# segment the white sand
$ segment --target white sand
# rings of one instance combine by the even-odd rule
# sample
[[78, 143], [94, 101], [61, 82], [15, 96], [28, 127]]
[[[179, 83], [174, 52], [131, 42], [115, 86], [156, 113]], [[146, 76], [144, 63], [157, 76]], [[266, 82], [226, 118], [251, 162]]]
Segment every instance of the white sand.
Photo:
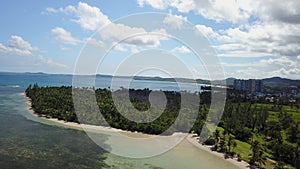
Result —
[[190, 143], [199, 148], [202, 150], [203, 150], [214, 155], [219, 158], [223, 159], [237, 166], [242, 169], [249, 168], [250, 166], [247, 162], [243, 161], [238, 161], [237, 158], [229, 158], [225, 159], [224, 154], [216, 151], [212, 151], [211, 148], [212, 146], [203, 145], [199, 143], [197, 138], [192, 136], [194, 135], [193, 134], [189, 134], [186, 138]]
[[111, 127], [100, 126], [84, 124], [81, 124], [73, 122], [68, 122], [54, 118], [48, 118], [44, 116], [40, 116], [33, 111], [31, 107], [31, 99], [25, 95], [25, 93], [20, 94], [25, 97], [26, 103], [26, 108], [31, 115], [53, 122], [64, 125], [64, 126], [73, 128], [81, 130], [90, 130], [110, 132], [118, 132], [131, 137], [150, 137], [151, 135], [138, 132], [133, 132], [119, 129]]

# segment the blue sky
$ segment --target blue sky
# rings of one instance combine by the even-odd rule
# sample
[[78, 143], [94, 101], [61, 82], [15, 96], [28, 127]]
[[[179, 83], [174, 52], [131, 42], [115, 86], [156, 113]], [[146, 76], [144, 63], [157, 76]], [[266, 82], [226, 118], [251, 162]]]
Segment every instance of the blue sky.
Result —
[[[300, 71], [300, 12], [297, 8], [300, 4], [299, 0], [291, 0], [287, 2], [272, 0], [259, 1], [235, 0], [203, 0], [199, 1], [193, 0], [128, 0], [120, 1], [112, 0], [108, 1], [102, 0], [79, 1], [53, 0], [36, 1], [31, 0], [23, 1], [10, 0], [12, 1], [3, 1], [0, 7], [0, 19], [1, 23], [0, 40], [0, 71], [24, 72], [73, 73], [80, 52], [86, 50], [86, 44], [95, 43], [107, 44], [110, 38], [115, 39], [109, 43], [119, 43], [105, 58], [105, 62], [97, 68], [96, 73], [114, 74], [119, 64], [131, 56], [142, 54], [144, 50], [161, 50], [161, 62], [167, 62], [166, 58], [170, 53], [176, 55], [179, 60], [190, 69], [191, 73], [184, 73], [178, 64], [172, 75], [178, 77], [212, 78], [206, 71], [207, 65], [200, 62], [191, 51], [189, 44], [183, 44], [175, 42], [168, 38], [152, 35], [156, 33], [170, 35], [169, 27], [154, 29], [149, 24], [149, 30], [138, 26], [142, 20], [127, 21], [130, 23], [115, 24], [114, 21], [132, 14], [148, 12], [158, 12], [170, 16], [169, 21], [170, 25], [181, 31], [185, 29], [180, 26], [181, 21], [189, 22], [207, 38], [217, 55], [224, 70], [224, 77], [251, 78], [262, 78], [276, 76], [299, 79]], [[151, 36], [142, 36], [120, 43], [125, 32], [140, 32], [146, 34], [152, 32]], [[142, 68], [153, 61], [151, 57], [145, 58], [143, 63], [133, 63], [126, 68], [134, 70], [138, 66]], [[111, 30], [117, 29], [113, 32], [99, 33], [98, 29], [108, 24], [112, 25]], [[150, 71], [142, 75], [165, 76], [161, 72]], [[99, 38], [94, 38], [96, 33], [100, 34]], [[170, 52], [165, 57], [164, 52]], [[126, 76], [126, 71], [122, 72]]]

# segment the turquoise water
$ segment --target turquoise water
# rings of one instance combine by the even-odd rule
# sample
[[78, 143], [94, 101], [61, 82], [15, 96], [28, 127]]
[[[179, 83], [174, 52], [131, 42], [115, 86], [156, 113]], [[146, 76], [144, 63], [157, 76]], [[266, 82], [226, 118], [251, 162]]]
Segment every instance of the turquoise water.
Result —
[[[38, 83], [41, 86], [62, 86], [60, 85], [71, 86], [72, 82], [73, 75], [66, 75], [42, 74], [36, 73], [38, 74], [28, 73], [8, 73], [0, 72], [0, 86], [22, 87], [26, 87], [30, 84]], [[179, 91], [181, 88], [191, 92], [197, 91], [194, 84], [184, 83], [179, 83], [180, 85], [174, 82], [160, 81], [138, 80], [134, 80], [126, 78], [114, 78], [114, 82], [118, 85], [113, 86], [114, 89], [118, 89], [121, 87], [127, 88], [126, 85], [128, 82], [130, 84], [129, 88], [140, 89], [148, 88], [152, 90], [160, 90]], [[95, 79], [95, 76], [80, 76], [80, 82], [76, 85], [85, 86], [90, 86], [90, 85], [94, 79], [96, 88], [111, 88], [112, 78], [107, 76], [97, 76]], [[201, 85], [197, 85], [199, 89]]]
[[[104, 151], [91, 141], [84, 132], [51, 126], [29, 120], [23, 115], [27, 113], [25, 107], [24, 97], [18, 94], [23, 91], [23, 88], [0, 87], [0, 164], [0, 168], [4, 169], [9, 168], [88, 168], [98, 168], [105, 165], [103, 161], [105, 159], [104, 155]], [[103, 141], [107, 138], [103, 135]]]
[[[24, 97], [19, 94], [24, 92], [26, 84], [37, 82], [42, 85], [68, 85], [70, 82], [70, 77], [64, 78], [60, 75], [43, 75], [39, 76], [35, 75], [0, 75], [0, 169], [19, 168], [51, 168], [55, 169], [64, 168], [101, 168], [138, 169], [142, 168], [149, 169], [159, 168], [172, 169], [224, 168], [235, 169], [236, 167], [225, 161], [203, 151], [184, 141], [176, 147], [164, 154], [150, 158], [142, 159], [130, 159], [117, 156], [106, 152], [92, 141], [84, 132], [64, 127], [53, 122], [38, 118], [29, 114], [26, 109]], [[104, 143], [110, 137], [104, 133], [100, 135]], [[103, 84], [109, 83], [102, 79]], [[174, 84], [166, 84], [171, 86]]]

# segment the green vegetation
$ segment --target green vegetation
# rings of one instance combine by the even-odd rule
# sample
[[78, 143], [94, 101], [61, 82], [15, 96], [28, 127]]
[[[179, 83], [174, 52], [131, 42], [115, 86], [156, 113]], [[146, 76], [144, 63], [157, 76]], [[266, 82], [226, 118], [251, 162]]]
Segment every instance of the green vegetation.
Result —
[[[96, 110], [93, 110], [92, 103], [90, 103], [89, 97], [95, 92], [90, 89], [75, 89], [80, 97], [81, 107], [79, 107], [75, 113], [72, 96], [72, 88], [63, 86], [61, 87], [40, 87], [36, 84], [28, 87], [25, 94], [32, 100], [32, 108], [37, 114], [42, 116], [56, 118], [67, 121], [95, 125], [111, 126], [112, 127], [132, 131], [137, 131], [150, 134], [171, 134], [175, 132], [187, 132], [187, 126], [193, 126], [192, 130], [199, 135], [204, 123], [203, 119], [206, 119], [206, 115], [208, 111], [207, 107], [204, 103], [200, 106], [198, 115], [195, 122], [195, 118], [191, 110], [185, 107], [183, 117], [184, 121], [179, 121], [171, 128], [169, 128], [175, 121], [179, 113], [181, 97], [180, 92], [164, 91], [167, 101], [166, 107], [161, 115], [156, 119], [148, 123], [145, 123], [154, 117], [150, 114], [135, 114], [130, 111], [131, 109], [125, 105], [120, 105], [117, 110], [114, 102], [112, 98], [112, 91], [105, 89], [99, 89], [95, 90], [97, 104], [102, 115], [98, 114]], [[136, 109], [143, 111], [150, 109], [149, 95], [151, 91], [147, 89], [142, 90], [124, 89], [118, 90], [113, 92], [121, 97], [125, 97], [125, 93], [130, 93], [130, 100]], [[141, 117], [138, 117], [146, 122], [138, 123], [124, 117], [139, 116]], [[200, 96], [196, 94], [188, 94], [187, 99], [194, 99]], [[151, 111], [155, 114], [156, 110], [155, 106], [151, 106], [154, 107]], [[169, 133], [165, 133], [168, 128]], [[186, 102], [190, 103], [193, 101], [188, 101]]]
[[219, 125], [225, 130], [234, 135], [236, 140], [238, 138], [236, 152], [241, 158], [253, 165], [259, 166], [261, 168], [274, 168], [275, 166], [280, 167], [280, 166], [300, 168], [300, 153], [299, 148], [300, 134], [300, 122], [299, 101], [292, 104], [279, 99], [276, 103], [258, 103], [250, 98], [242, 100], [235, 96], [231, 97], [228, 97], [224, 111], [223, 117]]
[[[300, 168], [300, 123], [299, 98], [296, 103], [291, 104], [281, 100], [271, 104], [267, 103], [262, 100], [252, 100], [251, 98], [243, 97], [238, 94], [232, 95], [235, 91], [229, 91], [222, 119], [216, 132], [204, 143], [214, 145], [214, 150], [225, 153], [229, 157], [237, 157], [261, 168], [275, 168], [289, 167]], [[133, 131], [137, 131], [152, 134], [160, 134], [167, 130], [175, 121], [179, 113], [182, 93], [178, 92], [164, 91], [167, 101], [166, 107], [161, 115], [153, 121], [146, 123], [148, 120], [153, 118], [153, 114], [158, 110], [154, 109], [152, 114], [143, 115], [133, 114], [145, 120], [145, 122], [139, 123], [129, 120], [125, 117], [132, 115], [131, 109], [121, 103], [113, 103], [112, 94], [117, 94], [122, 98], [125, 94], [129, 92], [130, 103], [137, 109], [143, 111], [150, 109], [149, 94], [155, 92], [148, 89], [141, 90], [121, 89], [113, 92], [105, 89], [75, 89], [82, 99], [83, 107], [75, 114], [72, 96], [72, 87], [40, 87], [36, 84], [27, 88], [26, 95], [32, 99], [32, 107], [37, 114], [48, 117], [52, 117], [67, 121], [78, 122], [89, 124], [98, 125], [109, 125], [116, 128]], [[200, 96], [200, 105], [197, 117], [191, 116], [191, 110], [184, 108], [184, 114], [186, 121], [176, 124], [169, 132], [163, 134], [171, 134], [176, 131], [189, 132], [184, 130], [187, 125], [194, 124], [191, 130], [200, 135], [202, 127], [206, 127], [204, 124], [210, 105], [210, 92], [204, 92], [199, 95], [195, 93], [184, 93], [190, 101]], [[88, 97], [89, 92], [95, 92], [97, 104], [103, 116], [99, 116], [90, 106]], [[117, 111], [115, 104], [120, 104]], [[121, 115], [118, 111], [122, 111]], [[211, 127], [207, 126], [208, 130]]]

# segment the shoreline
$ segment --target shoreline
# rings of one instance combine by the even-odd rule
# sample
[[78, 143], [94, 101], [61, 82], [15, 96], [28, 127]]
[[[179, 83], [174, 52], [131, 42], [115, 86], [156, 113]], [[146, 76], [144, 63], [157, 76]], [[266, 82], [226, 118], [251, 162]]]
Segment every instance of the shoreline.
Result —
[[203, 145], [199, 143], [197, 137], [193, 137], [193, 134], [189, 134], [186, 138], [191, 144], [198, 148], [215, 156], [219, 158], [229, 162], [234, 165], [242, 169], [249, 168], [250, 168], [250, 165], [246, 162], [242, 160], [240, 161], [237, 160], [237, 158], [225, 158], [225, 154], [220, 152], [210, 150], [212, 146], [207, 145]]
[[31, 99], [28, 97], [27, 97], [25, 93], [21, 93], [20, 95], [22, 95], [25, 99], [26, 103], [26, 107], [25, 107], [29, 114], [42, 119], [56, 123], [62, 125], [66, 127], [70, 127], [70, 128], [79, 130], [84, 131], [84, 128], [93, 130], [97, 130], [113, 132], [130, 132], [128, 131], [127, 131], [110, 127], [100, 126], [84, 124], [77, 123], [73, 122], [69, 122], [57, 119], [58, 118], [48, 118], [44, 116], [41, 116], [35, 113], [31, 106]]
[[[54, 118], [48, 118], [44, 116], [40, 116], [34, 112], [31, 106], [31, 98], [27, 97], [25, 93], [21, 93], [19, 94], [25, 98], [25, 107], [28, 113], [36, 117], [62, 125], [63, 127], [70, 128], [77, 130], [85, 131], [85, 129], [97, 131], [114, 132], [118, 132], [123, 134], [129, 137], [144, 138], [150, 137], [154, 135], [137, 132], [133, 132], [115, 128], [109, 127], [100, 126], [84, 124], [81, 124], [73, 122], [68, 122]], [[189, 133], [186, 137], [185, 139], [191, 144], [196, 147], [218, 158], [228, 162], [236, 166], [241, 169], [244, 169], [249, 168], [250, 165], [246, 162], [242, 160], [243, 161], [237, 161], [237, 158], [229, 158], [225, 159], [225, 154], [215, 151], [210, 150], [211, 146], [203, 145], [198, 142], [197, 137], [194, 137], [194, 135]]]

